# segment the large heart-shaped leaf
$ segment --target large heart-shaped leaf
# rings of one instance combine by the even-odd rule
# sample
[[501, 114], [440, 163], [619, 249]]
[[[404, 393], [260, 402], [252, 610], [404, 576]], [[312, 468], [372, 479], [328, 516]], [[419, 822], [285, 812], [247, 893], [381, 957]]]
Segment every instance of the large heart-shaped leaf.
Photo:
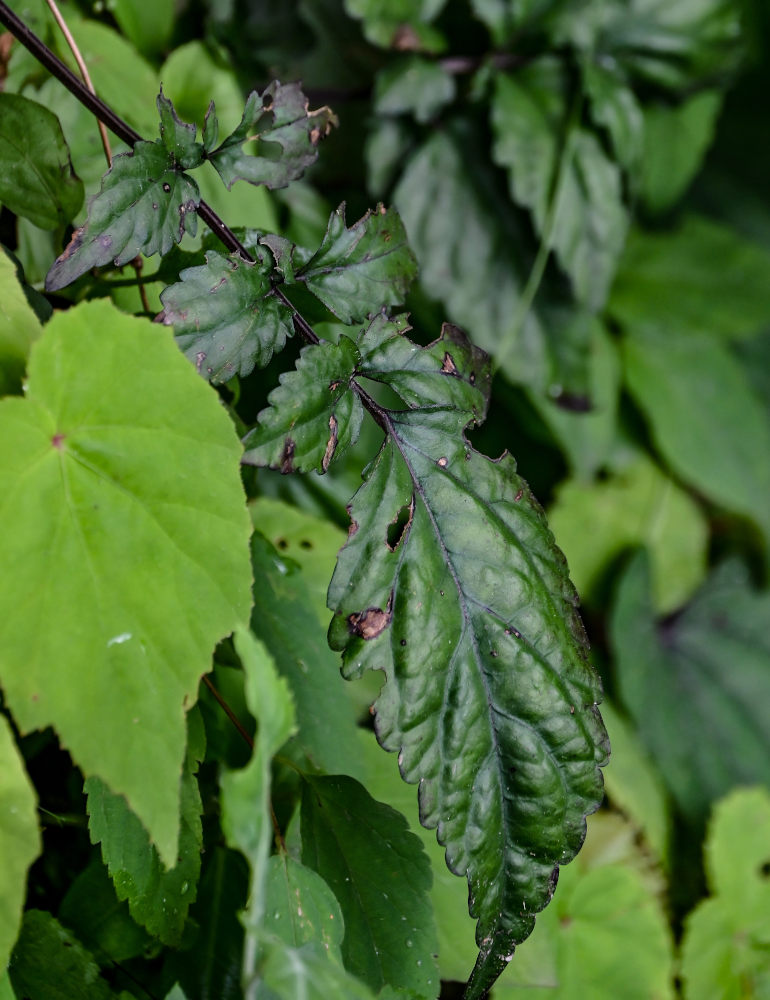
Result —
[[107, 302], [95, 302], [55, 316], [32, 351], [26, 398], [10, 398], [0, 404], [0, 514], [5, 528], [0, 539], [0, 561], [7, 569], [0, 579], [0, 676], [9, 708], [23, 732], [52, 725], [85, 774], [100, 776], [113, 792], [124, 795], [157, 846], [163, 864], [175, 864], [179, 824], [180, 779], [185, 750], [185, 707], [195, 700], [200, 675], [208, 669], [214, 644], [248, 616], [250, 606], [249, 521], [239, 475], [240, 446], [230, 421], [214, 395], [178, 351], [171, 336], [156, 325], [121, 314]]

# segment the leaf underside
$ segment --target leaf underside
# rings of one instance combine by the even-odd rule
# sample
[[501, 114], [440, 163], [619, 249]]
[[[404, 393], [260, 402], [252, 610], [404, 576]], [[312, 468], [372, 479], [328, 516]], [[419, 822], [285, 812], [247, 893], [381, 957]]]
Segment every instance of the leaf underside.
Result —
[[[484, 419], [488, 389], [488, 360], [454, 327], [445, 326], [441, 339], [422, 349], [404, 337], [404, 324], [379, 315], [357, 337], [359, 359], [352, 370], [341, 362], [336, 374], [375, 416], [387, 436], [350, 507], [352, 525], [329, 589], [328, 602], [335, 614], [329, 633], [331, 646], [344, 652], [344, 673], [352, 679], [367, 669], [383, 669], [388, 680], [374, 708], [376, 733], [384, 748], [398, 752], [402, 777], [418, 785], [422, 824], [436, 828], [451, 869], [469, 880], [471, 913], [478, 918], [477, 939], [480, 953], [466, 996], [483, 997], [552, 895], [559, 867], [579, 850], [585, 833], [585, 815], [598, 807], [602, 797], [601, 766], [609, 749], [597, 707], [601, 687], [587, 660], [586, 644], [564, 558], [555, 545], [541, 510], [508, 454], [493, 462], [474, 450], [463, 435], [465, 428]], [[367, 396], [360, 378], [385, 383], [403, 400], [404, 409], [384, 409]]]

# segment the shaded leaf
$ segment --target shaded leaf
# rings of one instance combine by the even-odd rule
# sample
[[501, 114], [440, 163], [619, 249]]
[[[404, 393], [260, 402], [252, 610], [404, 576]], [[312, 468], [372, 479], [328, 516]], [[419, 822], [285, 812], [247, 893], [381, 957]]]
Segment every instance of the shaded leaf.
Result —
[[386, 984], [411, 989], [422, 997], [435, 998], [439, 978], [433, 958], [437, 945], [428, 892], [431, 884], [430, 866], [419, 841], [409, 830], [403, 817], [386, 805], [376, 802], [359, 783], [345, 776], [305, 776], [301, 806], [302, 862], [318, 872], [336, 895], [345, 919], [345, 936], [341, 946], [345, 966], [377, 992]]
[[588, 59], [582, 63], [582, 81], [590, 103], [590, 115], [597, 126], [605, 128], [610, 138], [614, 155], [620, 165], [627, 170], [633, 171], [638, 168], [642, 155], [646, 138], [645, 121], [642, 110], [633, 91], [618, 73], [600, 62]]
[[0, 93], [0, 201], [11, 211], [28, 219], [42, 229], [53, 229], [62, 226], [74, 218], [82, 205], [84, 194], [83, 184], [74, 172], [68, 147], [58, 119], [48, 108], [17, 94]]
[[736, 784], [762, 781], [766, 777], [770, 740], [766, 723], [766, 706], [770, 697], [769, 638], [770, 595], [752, 591], [746, 570], [738, 563], [726, 563], [717, 569], [682, 614], [656, 624], [650, 604], [648, 562], [641, 553], [634, 558], [621, 580], [611, 622], [611, 635], [619, 693], [660, 772], [684, 814], [695, 823], [704, 819], [711, 802]]
[[257, 426], [244, 437], [244, 462], [276, 468], [285, 473], [315, 469], [324, 474], [332, 461], [357, 439], [363, 417], [363, 410], [360, 400], [348, 387], [360, 357], [356, 345], [347, 336], [341, 336], [337, 345], [328, 343], [306, 346], [301, 352], [294, 371], [280, 375], [280, 385], [268, 395], [269, 406], [259, 414]]
[[300, 947], [309, 941], [322, 945], [330, 957], [341, 964], [340, 948], [344, 933], [344, 924], [341, 909], [332, 891], [323, 879], [313, 870], [304, 866], [285, 854], [272, 856], [269, 863], [266, 886], [266, 932], [279, 938], [289, 946]]
[[280, 350], [293, 331], [290, 321], [291, 313], [272, 295], [273, 260], [265, 250], [251, 263], [234, 254], [226, 256], [211, 250], [206, 256], [206, 264], [180, 271], [180, 282], [167, 287], [161, 294], [163, 323], [173, 325], [178, 344], [200, 373], [213, 382], [224, 382], [236, 375], [249, 375], [255, 366], [265, 367], [276, 350]]
[[423, 123], [429, 122], [443, 106], [453, 100], [456, 92], [455, 80], [439, 63], [416, 55], [410, 55], [388, 65], [378, 75], [376, 79], [373, 109], [379, 115], [401, 114], [410, 111], [417, 121]]
[[111, 1000], [115, 995], [101, 976], [99, 969], [91, 954], [50, 913], [33, 909], [25, 913], [21, 934], [13, 954], [9, 968], [10, 979], [17, 997], [22, 997], [26, 1000], [71, 1000], [82, 997], [88, 1000]]
[[380, 205], [374, 212], [369, 212], [348, 228], [345, 221], [345, 207], [344, 202], [330, 217], [327, 230], [319, 248], [297, 273], [297, 278], [344, 323], [360, 322], [383, 307], [402, 303], [417, 272], [416, 260], [409, 246], [402, 221], [395, 209]]
[[309, 759], [312, 766], [328, 773], [357, 773], [356, 722], [339, 669], [339, 658], [329, 649], [324, 628], [309, 607], [310, 600], [302, 574], [257, 531], [252, 537], [251, 547], [255, 584], [251, 626], [269, 651], [280, 674], [288, 680], [295, 704], [298, 727], [296, 741]]
[[0, 882], [0, 968], [5, 969], [20, 929], [23, 909], [27, 893], [27, 871], [38, 855], [42, 846], [38, 827], [36, 794], [25, 770], [22, 758], [16, 746], [10, 726], [4, 716], [0, 716], [0, 853], [4, 860]]
[[299, 948], [290, 947], [278, 940], [273, 940], [265, 947], [265, 957], [260, 969], [260, 980], [254, 995], [256, 1000], [273, 1000], [278, 997], [283, 998], [301, 997], [305, 1000], [328, 1000], [333, 997], [337, 1000], [374, 1000], [374, 996], [361, 981], [331, 960], [322, 944], [308, 943]]
[[653, 440], [666, 461], [679, 476], [717, 504], [753, 520], [764, 532], [766, 543], [770, 538], [770, 508], [766, 500], [770, 492], [770, 424], [760, 399], [755, 394], [740, 362], [719, 339], [704, 334], [672, 337], [669, 325], [641, 324], [622, 340], [626, 382], [633, 396], [650, 423]]
[[707, 873], [712, 896], [699, 904], [686, 920], [682, 951], [681, 972], [686, 1000], [731, 1000], [739, 996], [762, 998], [770, 989], [770, 933], [767, 916], [770, 911], [770, 884], [767, 873], [770, 862], [770, 796], [764, 787], [735, 790], [715, 807], [709, 826], [705, 848]]
[[42, 331], [41, 323], [27, 300], [13, 261], [4, 251], [0, 249], [0, 395], [19, 391], [31, 345], [40, 335]]
[[[0, 505], [5, 529], [0, 539], [0, 562], [16, 569], [0, 578], [0, 613], [6, 625], [0, 637], [0, 671], [8, 705], [23, 732], [52, 725], [86, 776], [99, 776], [114, 794], [123, 794], [150, 834], [164, 864], [176, 863], [179, 820], [179, 779], [185, 752], [184, 702], [194, 702], [201, 674], [210, 668], [211, 649], [249, 612], [251, 579], [247, 542], [250, 529], [239, 473], [240, 444], [219, 401], [157, 325], [123, 315], [105, 302], [92, 302], [55, 315], [31, 352], [26, 399], [10, 398], [0, 402]], [[131, 754], [124, 752], [128, 734], [133, 734]]]
[[163, 50], [168, 43], [174, 24], [175, 9], [174, 0], [155, 0], [151, 5], [142, 0], [112, 0], [110, 11], [123, 33], [142, 52], [153, 54]]
[[376, 0], [345, 0], [345, 7], [348, 14], [363, 21], [364, 33], [369, 41], [385, 48], [419, 48], [431, 51], [441, 47], [441, 36], [431, 27], [431, 23], [446, 5], [447, 0], [392, 0], [386, 3]]
[[622, 201], [621, 172], [603, 151], [596, 137], [586, 129], [566, 123], [568, 115], [560, 66], [549, 60], [542, 60], [512, 75], [497, 76], [492, 108], [492, 125], [495, 137], [492, 152], [495, 163], [508, 169], [512, 199], [531, 210], [538, 236], [554, 250], [563, 269], [569, 274], [577, 298], [595, 310], [604, 303], [625, 239], [628, 217]]
[[[248, 97], [240, 125], [218, 147], [212, 148], [219, 127], [213, 108], [207, 116], [204, 140], [209, 158], [229, 190], [238, 179], [270, 188], [284, 187], [299, 176], [317, 159], [317, 143], [329, 132], [336, 119], [327, 107], [310, 112], [308, 101], [296, 83], [286, 85], [274, 80], [261, 95], [255, 90]], [[243, 147], [246, 142], [257, 142], [254, 153], [246, 152]]]
[[179, 845], [175, 864], [166, 870], [139, 819], [132, 813], [123, 797], [112, 793], [99, 778], [88, 778], [85, 785], [91, 842], [101, 844], [102, 857], [110, 873], [118, 899], [127, 900], [132, 918], [165, 944], [175, 947], [180, 944], [187, 913], [196, 896], [202, 845], [202, 804], [195, 774], [205, 753], [205, 736], [200, 715], [193, 710], [188, 717], [188, 745], [186, 762], [181, 776]]
[[179, 169], [172, 154], [159, 139], [153, 142], [138, 141], [132, 152], [118, 155], [102, 180], [101, 190], [90, 202], [87, 222], [73, 234], [71, 242], [52, 266], [46, 278], [46, 289], [51, 292], [63, 288], [91, 269], [111, 263], [119, 268], [141, 253], [148, 257], [156, 253], [165, 254], [188, 233], [195, 235], [197, 228], [197, 208], [200, 201], [199, 189], [195, 181]]

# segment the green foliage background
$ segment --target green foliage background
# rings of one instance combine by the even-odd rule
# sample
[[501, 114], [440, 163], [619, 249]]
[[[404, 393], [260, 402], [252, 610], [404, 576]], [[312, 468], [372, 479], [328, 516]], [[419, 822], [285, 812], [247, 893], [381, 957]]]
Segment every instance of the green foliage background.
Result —
[[[171, 145], [186, 170], [202, 159], [193, 134], [160, 105], [168, 133], [158, 142], [158, 88], [199, 132], [213, 98], [221, 141], [235, 131], [222, 176], [278, 167], [239, 150], [246, 94], [300, 79], [313, 108], [329, 105], [338, 120], [313, 166], [287, 187], [223, 186], [209, 161], [185, 184], [193, 188], [264, 257], [232, 278], [221, 246], [189, 217], [178, 249], [144, 262], [151, 324], [130, 269], [88, 270], [115, 257], [110, 251], [43, 293], [46, 276], [98, 191], [105, 164], [93, 117], [17, 43], [0, 48], [0, 389], [3, 395], [0, 477], [3, 516], [0, 653], [0, 835], [5, 871], [0, 888], [1, 997], [298, 997], [459, 997], [478, 955], [465, 881], [450, 874], [434, 832], [419, 825], [415, 790], [376, 744], [369, 714], [382, 674], [344, 684], [325, 638], [327, 590], [350, 519], [346, 508], [383, 435], [362, 422], [355, 372], [403, 393], [404, 371], [429, 395], [431, 348], [397, 364], [383, 326], [351, 340], [351, 326], [405, 297], [415, 345], [430, 345], [447, 319], [490, 355], [493, 376], [485, 425], [468, 432], [472, 446], [495, 458], [508, 448], [542, 506], [578, 589], [612, 749], [603, 807], [589, 818], [585, 845], [493, 989], [492, 997], [706, 999], [770, 996], [770, 593], [770, 220], [767, 94], [770, 83], [770, 16], [763, 0], [228, 0], [69, 2], [60, 4], [100, 94], [147, 141], [142, 155], [165, 166]], [[326, 438], [310, 418], [288, 463], [306, 475], [282, 476], [287, 404], [337, 380], [346, 381], [335, 401], [340, 457], [331, 468]], [[217, 306], [186, 320], [226, 274], [233, 364], [209, 372], [225, 408], [191, 366], [218, 329]], [[242, 305], [268, 294], [274, 259], [295, 305], [334, 349], [300, 348], [289, 314], [272, 301], [268, 338]], [[342, 558], [329, 597], [338, 622], [381, 582], [358, 577]], [[9, 6], [70, 65], [73, 61], [43, 0], [17, 0]], [[217, 646], [211, 679], [256, 741], [253, 756], [200, 678]], [[348, 676], [362, 672], [368, 653], [332, 627]], [[488, 404], [459, 377], [452, 405], [469, 419]], [[493, 483], [506, 470], [474, 454], [465, 486]], [[106, 503], [110, 517], [57, 521], [57, 490], [82, 513]], [[44, 450], [58, 419], [72, 427], [72, 460]], [[131, 234], [149, 254], [177, 242], [175, 219], [151, 240]], [[98, 645], [69, 610], [88, 607], [104, 633]], [[423, 445], [436, 430], [418, 415], [402, 439]], [[445, 625], [438, 614], [409, 620], [410, 636]], [[372, 462], [358, 504], [378, 490], [383, 467]], [[35, 476], [41, 504], [32, 509], [15, 485]], [[244, 481], [250, 524], [236, 467], [246, 431]], [[397, 750], [406, 739], [396, 725], [380, 739]], [[285, 842], [272, 854], [271, 807]], [[157, 716], [147, 708], [148, 685], [159, 695]], [[442, 842], [460, 852], [448, 822]]]

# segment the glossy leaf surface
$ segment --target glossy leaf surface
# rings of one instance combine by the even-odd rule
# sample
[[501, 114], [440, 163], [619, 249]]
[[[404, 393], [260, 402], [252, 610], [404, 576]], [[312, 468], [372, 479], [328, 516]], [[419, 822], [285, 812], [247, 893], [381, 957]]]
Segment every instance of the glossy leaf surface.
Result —
[[16, 746], [10, 726], [4, 716], [0, 716], [0, 852], [5, 861], [0, 878], [0, 968], [5, 968], [20, 928], [27, 887], [27, 871], [40, 851], [41, 843], [37, 820], [36, 794], [25, 770], [21, 756]]
[[208, 252], [205, 265], [188, 268], [180, 273], [180, 282], [167, 287], [161, 295], [164, 324], [173, 326], [180, 347], [202, 375], [213, 382], [225, 382], [234, 375], [249, 375], [255, 366], [263, 367], [292, 334], [291, 314], [272, 294], [273, 261], [270, 254], [263, 249], [253, 264], [236, 255], [225, 256], [215, 251]]
[[770, 743], [765, 708], [770, 698], [768, 627], [770, 612], [770, 595], [752, 590], [747, 571], [737, 562], [727, 562], [716, 570], [682, 614], [656, 624], [650, 604], [648, 563], [641, 553], [630, 563], [618, 591], [611, 629], [620, 695], [635, 722], [642, 739], [683, 812], [695, 821], [704, 819], [711, 802], [736, 784], [765, 780]]
[[[195, 701], [200, 675], [209, 669], [213, 645], [249, 613], [251, 578], [247, 541], [251, 529], [239, 477], [240, 442], [215, 396], [158, 326], [120, 313], [106, 302], [93, 302], [54, 316], [31, 352], [26, 399], [10, 398], [0, 403], [0, 492], [4, 530], [0, 544], [0, 561], [16, 568], [0, 585], [0, 608], [6, 625], [0, 637], [0, 674], [8, 705], [23, 732], [52, 725], [86, 776], [99, 776], [115, 794], [123, 794], [148, 831], [164, 863], [173, 865], [177, 854], [181, 770], [185, 752], [184, 702]], [[132, 753], [124, 752], [131, 733]], [[39, 636], [30, 650], [29, 634]]]
[[303, 863], [318, 872], [329, 885], [340, 904], [345, 921], [345, 936], [341, 944], [345, 966], [377, 992], [386, 985], [411, 989], [420, 997], [435, 998], [438, 979], [434, 958], [436, 939], [428, 893], [431, 882], [430, 865], [418, 838], [410, 832], [404, 818], [385, 804], [376, 802], [359, 783], [345, 776], [304, 776], [301, 818]]
[[[335, 120], [328, 107], [310, 113], [307, 99], [296, 82], [284, 85], [274, 80], [261, 95], [255, 90], [249, 95], [241, 122], [234, 132], [214, 149], [218, 127], [213, 108], [207, 117], [204, 140], [210, 160], [229, 189], [239, 179], [270, 188], [282, 187], [300, 176], [317, 159], [317, 143], [327, 134]], [[245, 142], [257, 142], [253, 154], [243, 149]]]
[[66, 224], [76, 215], [83, 201], [83, 184], [74, 172], [68, 147], [58, 119], [48, 108], [17, 94], [0, 93], [0, 200], [11, 211], [28, 219], [42, 229], [53, 229]]

